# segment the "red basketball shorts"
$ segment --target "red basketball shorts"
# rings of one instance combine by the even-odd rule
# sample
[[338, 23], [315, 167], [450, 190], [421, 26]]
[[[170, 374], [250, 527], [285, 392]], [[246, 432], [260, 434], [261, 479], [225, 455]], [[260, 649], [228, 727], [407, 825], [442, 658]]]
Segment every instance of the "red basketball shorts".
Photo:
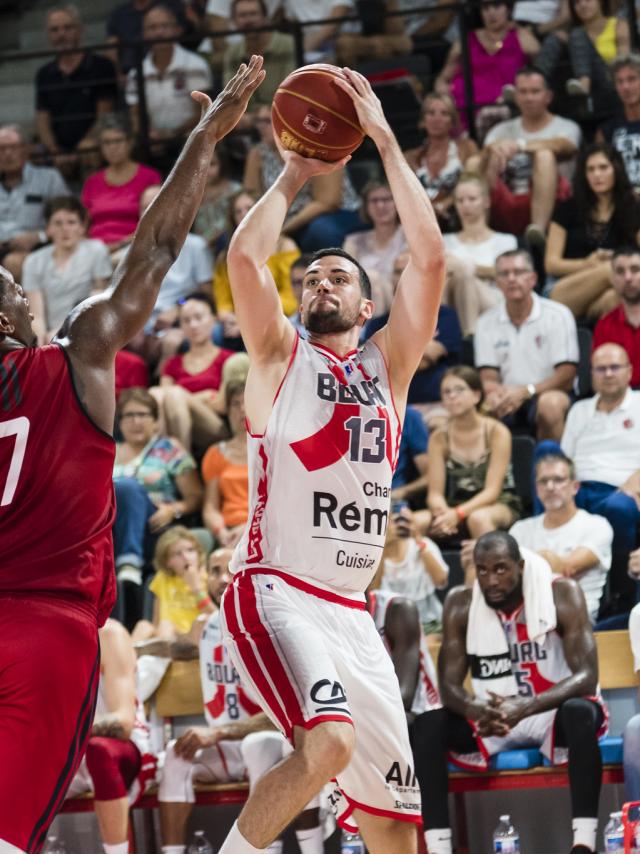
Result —
[[29, 854], [40, 851], [49, 827], [59, 808], [81, 760], [91, 731], [99, 676], [99, 649], [96, 617], [85, 607], [53, 597], [1, 595], [0, 600], [0, 845], [4, 841]]

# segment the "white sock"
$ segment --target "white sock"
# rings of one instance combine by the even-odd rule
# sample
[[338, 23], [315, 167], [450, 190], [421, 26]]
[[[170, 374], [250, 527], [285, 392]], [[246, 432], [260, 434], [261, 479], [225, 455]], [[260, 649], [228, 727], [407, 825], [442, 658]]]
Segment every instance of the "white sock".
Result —
[[321, 826], [317, 826], [312, 828], [301, 830], [296, 830], [296, 835], [301, 854], [323, 854], [324, 850], [323, 830]]
[[596, 839], [598, 822], [597, 818], [574, 818], [572, 822], [573, 838], [573, 845], [584, 845], [592, 851], [596, 852]]
[[425, 831], [425, 838], [428, 854], [452, 854], [452, 832], [450, 828], [439, 828]]
[[128, 854], [129, 848], [129, 844], [127, 840], [125, 842], [117, 844], [112, 845], [108, 845], [105, 843], [103, 843], [103, 847], [105, 854]]
[[186, 850], [186, 845], [170, 845], [161, 847], [162, 854], [185, 854]]
[[219, 851], [219, 854], [260, 854], [266, 849], [258, 849], [253, 846], [244, 838], [240, 832], [236, 821], [233, 825], [222, 847]]

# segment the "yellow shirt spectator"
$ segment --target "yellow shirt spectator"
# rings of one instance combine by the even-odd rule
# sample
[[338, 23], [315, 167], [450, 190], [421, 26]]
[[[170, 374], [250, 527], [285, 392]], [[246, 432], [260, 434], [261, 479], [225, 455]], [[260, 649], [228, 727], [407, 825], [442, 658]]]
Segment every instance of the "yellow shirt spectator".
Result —
[[[149, 588], [157, 598], [159, 609], [159, 621], [165, 620], [171, 622], [179, 634], [188, 632], [199, 613], [195, 596], [183, 579], [178, 576], [159, 571], [155, 575], [149, 586]], [[206, 573], [202, 575], [202, 589], [206, 591]]]

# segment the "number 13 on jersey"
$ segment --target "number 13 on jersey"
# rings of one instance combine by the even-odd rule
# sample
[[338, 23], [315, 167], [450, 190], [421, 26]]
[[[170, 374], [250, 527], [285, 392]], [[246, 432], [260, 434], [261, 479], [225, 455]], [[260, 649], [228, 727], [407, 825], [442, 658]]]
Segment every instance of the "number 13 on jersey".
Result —
[[[30, 425], [29, 419], [23, 416], [5, 421], [0, 421], [0, 508], [10, 505], [14, 497], [18, 483], [25, 455]], [[3, 463], [5, 457], [5, 450], [4, 445], [13, 442], [13, 447], [9, 461], [7, 471]], [[3, 478], [5, 478], [3, 487]]]

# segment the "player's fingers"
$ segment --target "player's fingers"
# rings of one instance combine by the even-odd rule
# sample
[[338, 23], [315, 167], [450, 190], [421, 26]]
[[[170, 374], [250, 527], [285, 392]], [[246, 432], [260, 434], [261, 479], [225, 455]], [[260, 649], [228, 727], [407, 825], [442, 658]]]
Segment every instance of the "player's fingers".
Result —
[[344, 66], [343, 70], [352, 85], [361, 96], [372, 90], [368, 80], [363, 75], [356, 71]]

